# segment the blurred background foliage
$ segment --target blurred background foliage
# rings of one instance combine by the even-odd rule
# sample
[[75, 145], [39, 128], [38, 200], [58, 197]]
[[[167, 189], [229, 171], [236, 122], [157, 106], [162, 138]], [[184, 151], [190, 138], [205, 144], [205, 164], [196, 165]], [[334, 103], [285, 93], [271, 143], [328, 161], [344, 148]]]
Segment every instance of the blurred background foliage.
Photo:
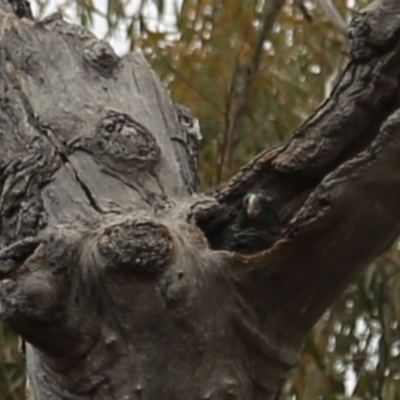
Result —
[[[337, 72], [346, 61], [348, 46], [346, 35], [336, 28], [317, 0], [286, 0], [276, 19], [271, 8], [272, 0], [33, 0], [32, 6], [38, 19], [57, 9], [113, 43], [120, 54], [129, 51], [142, 51], [171, 93], [174, 100], [189, 107], [200, 120], [203, 137], [201, 148], [201, 177], [204, 190], [217, 185], [232, 175], [242, 165], [265, 147], [280, 142], [315, 109], [327, 94]], [[298, 366], [290, 373], [280, 400], [343, 399], [400, 400], [400, 251], [397, 243], [356, 279], [323, 317], [306, 339]], [[0, 399], [20, 400], [24, 398], [23, 358], [18, 351], [17, 340], [5, 327], [0, 325]], [[333, 0], [344, 20], [349, 21], [354, 12], [366, 5], [367, 0]], [[273, 24], [265, 25], [268, 15]]]

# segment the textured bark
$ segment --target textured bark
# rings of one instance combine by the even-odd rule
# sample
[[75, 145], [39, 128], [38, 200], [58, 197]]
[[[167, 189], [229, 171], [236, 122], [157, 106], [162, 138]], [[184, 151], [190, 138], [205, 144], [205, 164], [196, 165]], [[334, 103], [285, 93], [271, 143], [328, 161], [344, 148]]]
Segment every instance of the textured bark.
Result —
[[[295, 365], [304, 335], [362, 267], [389, 246], [400, 232], [400, 130], [399, 89], [400, 63], [400, 3], [396, 0], [381, 0], [354, 18], [349, 31], [353, 41], [351, 60], [332, 94], [286, 142], [257, 156], [223, 187], [209, 195], [194, 194], [197, 180], [192, 148], [193, 136], [177, 116], [176, 108], [140, 54], [118, 58], [106, 42], [99, 41], [82, 28], [65, 23], [58, 14], [34, 24], [28, 6], [21, 0], [0, 3], [0, 230], [0, 317], [28, 342], [26, 355], [31, 399], [272, 399], [278, 394], [289, 369]], [[249, 255], [219, 250], [219, 245], [237, 216], [244, 195], [261, 188], [274, 198], [286, 230], [269, 249]]]

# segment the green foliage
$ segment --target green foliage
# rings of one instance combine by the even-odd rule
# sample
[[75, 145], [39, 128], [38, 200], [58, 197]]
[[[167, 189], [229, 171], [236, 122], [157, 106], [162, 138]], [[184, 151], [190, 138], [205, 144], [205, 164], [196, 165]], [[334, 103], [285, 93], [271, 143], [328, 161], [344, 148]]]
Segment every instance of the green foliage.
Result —
[[2, 324], [0, 324], [0, 344], [1, 342], [0, 351], [0, 399], [9, 400], [17, 400], [25, 398], [24, 393], [25, 382], [23, 358], [20, 351], [18, 349], [18, 341], [15, 335], [6, 327]]
[[[246, 82], [246, 72], [250, 65], [260, 33], [263, 14], [262, 2], [253, 0], [212, 1], [208, 0], [185, 0], [177, 19], [179, 28], [175, 34], [152, 29], [145, 24], [137, 36], [132, 38], [132, 47], [140, 49], [144, 52], [161, 78], [171, 91], [174, 99], [189, 106], [201, 120], [204, 139], [201, 162], [202, 180], [205, 187], [218, 184], [230, 176], [247, 160], [266, 146], [280, 141], [313, 110], [322, 98], [324, 83], [338, 57], [343, 40], [327, 22], [307, 23], [296, 4], [287, 4], [275, 25], [273, 32], [264, 43], [264, 50], [261, 55], [261, 67], [254, 78], [251, 91], [241, 115], [240, 128], [230, 136], [229, 127], [232, 122], [232, 116], [240, 99], [236, 94]], [[330, 52], [325, 49], [328, 42]]]
[[[75, 10], [78, 22], [91, 29], [99, 18], [106, 23], [108, 38], [125, 38], [131, 50], [142, 51], [170, 91], [175, 101], [187, 105], [201, 121], [203, 138], [201, 153], [201, 167], [203, 187], [208, 188], [225, 180], [254, 155], [266, 147], [280, 142], [315, 109], [324, 96], [324, 88], [333, 71], [346, 60], [346, 40], [332, 25], [314, 0], [287, 0], [269, 36], [263, 42], [259, 68], [253, 79], [244, 106], [240, 103], [259, 40], [264, 12], [264, 0], [137, 0], [134, 4], [127, 0], [107, 0], [105, 8], [99, 0], [64, 0], [61, 9]], [[281, 400], [338, 399], [375, 399], [400, 400], [400, 327], [398, 322], [400, 314], [400, 254], [398, 246], [394, 246], [372, 265], [343, 295], [323, 317], [306, 339], [298, 366], [290, 375], [281, 396]], [[0, 399], [23, 399], [22, 359], [17, 350], [16, 339], [8, 330], [0, 326]], [[335, 0], [342, 15], [349, 19], [356, 9], [366, 5], [366, 1]], [[48, 0], [36, 0], [37, 16], [44, 15], [49, 8]], [[239, 108], [236, 129], [232, 129], [232, 121]]]
[[[400, 329], [398, 321], [400, 310], [399, 304], [400, 266], [399, 251], [397, 245], [382, 256], [355, 282], [347, 290], [331, 309], [327, 312], [308, 337], [303, 350], [300, 366], [291, 373], [285, 392], [296, 395], [296, 399], [332, 398], [337, 399], [376, 399], [395, 400], [400, 399]], [[341, 397], [347, 384], [349, 397]], [[346, 383], [346, 375], [349, 379]], [[290, 397], [281, 396], [285, 399]]]

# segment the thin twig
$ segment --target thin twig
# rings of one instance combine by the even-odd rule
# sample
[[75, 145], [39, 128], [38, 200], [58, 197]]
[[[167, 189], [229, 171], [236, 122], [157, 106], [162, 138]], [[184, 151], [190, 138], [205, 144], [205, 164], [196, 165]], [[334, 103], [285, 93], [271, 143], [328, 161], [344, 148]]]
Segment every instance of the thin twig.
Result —
[[234, 139], [237, 134], [240, 119], [247, 103], [253, 81], [259, 70], [264, 42], [272, 30], [275, 21], [284, 3], [284, 0], [273, 0], [264, 2], [263, 22], [261, 30], [259, 35], [251, 58], [248, 64], [243, 68], [244, 78], [244, 83], [242, 88], [237, 88], [237, 73], [233, 74], [232, 87], [229, 92], [229, 96], [236, 96], [236, 102], [229, 100], [230, 104], [237, 104], [232, 109], [226, 111], [228, 116], [226, 120], [224, 135], [227, 139], [225, 148], [221, 157], [222, 162], [219, 168], [220, 172], [217, 178], [217, 185], [221, 181], [226, 161], [231, 159], [231, 155], [233, 148]]
[[236, 55], [234, 71], [233, 71], [231, 84], [229, 88], [228, 96], [226, 97], [224, 117], [224, 125], [225, 127], [219, 147], [216, 172], [216, 182], [218, 185], [221, 181], [225, 163], [225, 158], [227, 154], [229, 139], [231, 118], [230, 117], [234, 104], [235, 89], [236, 83], [240, 73], [239, 71], [240, 67], [240, 55], [244, 46], [243, 42], [239, 50]]
[[319, 2], [324, 12], [329, 19], [332, 23], [343, 35], [347, 36], [347, 25], [344, 19], [339, 12], [335, 5], [333, 4], [332, 0], [319, 0]]

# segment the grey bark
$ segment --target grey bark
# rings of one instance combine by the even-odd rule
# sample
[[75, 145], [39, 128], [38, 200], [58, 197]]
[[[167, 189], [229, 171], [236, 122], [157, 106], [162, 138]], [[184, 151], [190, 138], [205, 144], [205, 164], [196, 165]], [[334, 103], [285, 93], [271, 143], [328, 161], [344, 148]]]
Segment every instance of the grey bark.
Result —
[[[174, 105], [144, 59], [138, 54], [118, 58], [110, 47], [78, 26], [67, 24], [57, 15], [37, 23], [30, 20], [30, 10], [23, 1], [0, 2], [0, 240], [0, 317], [28, 342], [26, 355], [31, 399], [62, 399], [273, 399], [279, 392], [289, 369], [295, 366], [303, 337], [356, 273], [390, 245], [400, 232], [400, 123], [399, 98], [400, 54], [400, 5], [397, 0], [383, 0], [356, 16], [349, 29], [353, 42], [350, 61], [331, 96], [283, 144], [259, 154], [225, 185], [210, 195], [195, 194], [196, 174], [190, 135], [178, 119]], [[217, 249], [221, 239], [233, 223], [245, 195], [255, 189], [264, 189], [275, 201], [286, 230], [268, 250], [246, 255]]]

